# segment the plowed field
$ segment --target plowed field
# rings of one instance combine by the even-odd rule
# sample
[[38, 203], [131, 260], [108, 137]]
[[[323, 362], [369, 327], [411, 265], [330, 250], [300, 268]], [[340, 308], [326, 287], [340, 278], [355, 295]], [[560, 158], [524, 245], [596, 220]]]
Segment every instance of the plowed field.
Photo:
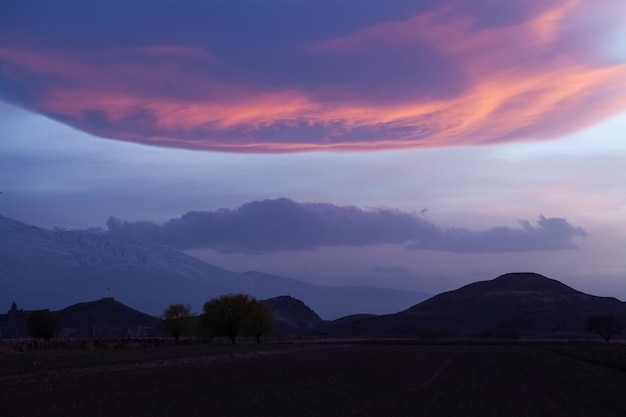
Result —
[[[334, 344], [321, 344], [205, 347], [201, 346], [180, 346], [161, 351], [144, 348], [130, 352], [73, 352], [7, 353], [0, 355], [0, 416], [204, 416], [372, 416], [381, 417], [404, 416], [527, 416], [531, 417], [548, 416], [626, 416], [626, 372], [606, 362], [601, 365], [558, 353], [548, 347], [522, 344], [451, 344], [447, 345], [375, 344]], [[606, 346], [584, 347], [585, 355], [594, 358], [596, 348], [601, 356]], [[620, 353], [624, 346], [612, 349]]]

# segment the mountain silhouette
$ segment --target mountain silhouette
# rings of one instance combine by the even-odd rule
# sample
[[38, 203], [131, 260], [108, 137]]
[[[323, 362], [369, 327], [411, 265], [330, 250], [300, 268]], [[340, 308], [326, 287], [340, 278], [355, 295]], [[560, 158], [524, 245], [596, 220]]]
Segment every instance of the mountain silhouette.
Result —
[[359, 312], [380, 314], [397, 312], [427, 298], [427, 294], [410, 291], [358, 286], [334, 287], [317, 286], [292, 279], [255, 271], [236, 273], [210, 264], [169, 248], [115, 237], [106, 234], [81, 231], [48, 230], [0, 216], [0, 306], [14, 302], [29, 309], [43, 308], [58, 309], [82, 301], [112, 297], [149, 314], [160, 315], [168, 305], [176, 303], [190, 303], [198, 312], [206, 300], [228, 293], [245, 293], [260, 299], [265, 299], [287, 294], [302, 300], [327, 320]]
[[290, 296], [280, 296], [262, 301], [272, 310], [274, 319], [274, 332], [277, 334], [286, 334], [290, 335], [310, 332], [322, 324], [322, 319], [302, 301]]
[[160, 336], [165, 334], [160, 325], [160, 319], [136, 310], [123, 304], [111, 297], [107, 297], [96, 301], [80, 303], [65, 308], [56, 313], [60, 320], [63, 329], [62, 336], [67, 337], [101, 337], [124, 336]]
[[534, 273], [508, 273], [492, 280], [472, 283], [456, 290], [442, 293], [396, 314], [359, 317], [350, 321], [338, 320], [329, 324], [329, 334], [414, 337], [472, 336], [495, 337], [584, 337], [587, 317], [598, 314], [613, 314], [626, 321], [626, 304], [614, 298], [593, 296], [580, 292], [556, 280]]

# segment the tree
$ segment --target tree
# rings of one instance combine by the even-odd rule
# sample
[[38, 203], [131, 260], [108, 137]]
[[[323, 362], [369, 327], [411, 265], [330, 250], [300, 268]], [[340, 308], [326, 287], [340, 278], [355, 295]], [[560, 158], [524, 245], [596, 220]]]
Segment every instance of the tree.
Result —
[[612, 336], [621, 332], [623, 325], [619, 317], [613, 314], [597, 314], [589, 317], [587, 321], [587, 331], [598, 335], [603, 338], [607, 342], [609, 342]]
[[261, 343], [261, 338], [266, 335], [272, 332], [273, 328], [273, 315], [271, 310], [264, 302], [252, 299], [250, 307], [250, 314], [248, 324], [247, 333], [255, 337], [257, 344]]
[[48, 310], [38, 310], [30, 313], [27, 319], [26, 324], [32, 336], [36, 338], [42, 338], [47, 342], [58, 334], [61, 327], [61, 323], [58, 317], [53, 313]]
[[223, 336], [227, 337], [231, 340], [232, 344], [236, 344], [236, 339], [246, 327], [246, 321], [251, 297], [243, 294], [232, 294], [228, 295], [224, 295], [206, 302], [203, 307], [203, 316], [202, 322], [206, 334], [213, 336]]
[[220, 296], [205, 303], [203, 307], [203, 314], [200, 321], [201, 333], [204, 337], [221, 336], [229, 338], [234, 345], [238, 336], [242, 334], [254, 335], [259, 343], [262, 336], [268, 333], [271, 328], [272, 319], [271, 314], [265, 305], [248, 295], [242, 294], [232, 294]]
[[192, 317], [192, 311], [189, 304], [171, 304], [163, 313], [164, 321], [163, 325], [165, 329], [175, 340], [177, 342], [182, 334], [188, 329], [191, 317]]

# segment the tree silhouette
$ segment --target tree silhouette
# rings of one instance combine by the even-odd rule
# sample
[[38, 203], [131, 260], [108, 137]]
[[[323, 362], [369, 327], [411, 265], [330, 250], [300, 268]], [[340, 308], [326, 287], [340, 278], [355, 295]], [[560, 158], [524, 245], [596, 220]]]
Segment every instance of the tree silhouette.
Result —
[[253, 299], [249, 307], [250, 309], [250, 313], [246, 329], [247, 333], [255, 337], [257, 344], [261, 343], [261, 338], [266, 335], [272, 332], [273, 328], [273, 315], [271, 310], [267, 305], [260, 301]]
[[622, 331], [623, 324], [619, 317], [613, 314], [597, 314], [589, 317], [587, 321], [587, 331], [598, 335], [603, 338], [608, 343], [612, 337]]
[[238, 336], [242, 334], [254, 335], [259, 343], [262, 336], [266, 334], [270, 331], [272, 322], [271, 313], [266, 306], [249, 295], [241, 294], [222, 295], [205, 303], [203, 307], [203, 313], [200, 321], [201, 333], [204, 337], [221, 336], [229, 338], [231, 343], [235, 344]]
[[38, 310], [30, 313], [26, 322], [27, 327], [32, 336], [36, 338], [42, 338], [46, 341], [48, 341], [57, 335], [61, 325], [59, 318], [53, 313], [48, 310]]
[[163, 313], [164, 320], [163, 325], [165, 329], [175, 340], [177, 342], [182, 334], [188, 329], [192, 315], [192, 311], [189, 304], [171, 304]]

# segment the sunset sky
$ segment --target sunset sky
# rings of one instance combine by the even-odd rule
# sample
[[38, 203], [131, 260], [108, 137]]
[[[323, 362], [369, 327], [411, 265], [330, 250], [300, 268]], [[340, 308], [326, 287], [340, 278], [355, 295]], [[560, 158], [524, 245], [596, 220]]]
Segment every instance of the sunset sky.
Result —
[[38, 226], [77, 229], [99, 227], [111, 234], [173, 247], [235, 272], [253, 269], [326, 285], [374, 285], [435, 293], [509, 272], [533, 270], [589, 293], [626, 299], [626, 6], [624, 0], [448, 0], [398, 1], [348, 0], [110, 1], [59, 0], [55, 1], [3, 0], [0, 13], [0, 214]]

